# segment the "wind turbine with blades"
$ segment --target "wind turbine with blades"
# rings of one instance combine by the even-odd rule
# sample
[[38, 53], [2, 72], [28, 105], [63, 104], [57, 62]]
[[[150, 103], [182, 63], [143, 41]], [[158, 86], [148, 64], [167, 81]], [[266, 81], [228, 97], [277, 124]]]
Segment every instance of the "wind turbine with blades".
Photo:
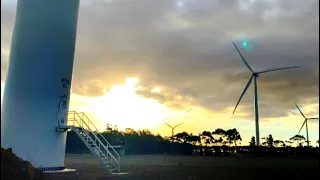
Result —
[[255, 113], [255, 117], [256, 135], [256, 145], [259, 146], [260, 146], [259, 127], [259, 121], [258, 102], [258, 96], [257, 83], [257, 79], [259, 76], [261, 74], [274, 71], [290, 69], [303, 67], [301, 66], [295, 66], [287, 67], [275, 68], [267, 69], [260, 71], [253, 71], [253, 70], [247, 62], [239, 50], [234, 42], [233, 41], [233, 45], [234, 45], [242, 60], [246, 67], [250, 70], [252, 74], [243, 91], [237, 103], [233, 112], [233, 114], [235, 113], [236, 109], [242, 98], [245, 93], [253, 80], [254, 80], [254, 99]]
[[313, 120], [318, 119], [320, 118], [308, 118], [303, 114], [301, 110], [295, 102], [294, 103], [295, 105], [303, 117], [304, 119], [304, 121], [298, 133], [298, 136], [305, 124], [306, 126], [306, 131], [307, 143], [307, 147], [309, 147], [309, 143], [308, 128], [308, 123], [307, 125], [308, 120]]
[[179, 126], [183, 124], [184, 123], [181, 123], [175, 126], [172, 126], [165, 122], [165, 124], [171, 128], [172, 129], [172, 133], [171, 138], [173, 138], [174, 134], [174, 129]]
[[[172, 129], [172, 133], [171, 138], [173, 138], [174, 134], [174, 129], [179, 126], [183, 124], [184, 123], [177, 124], [179, 125], [173, 126], [170, 125], [166, 122], [164, 123]], [[189, 112], [193, 109], [191, 107], [190, 109], [185, 112]]]

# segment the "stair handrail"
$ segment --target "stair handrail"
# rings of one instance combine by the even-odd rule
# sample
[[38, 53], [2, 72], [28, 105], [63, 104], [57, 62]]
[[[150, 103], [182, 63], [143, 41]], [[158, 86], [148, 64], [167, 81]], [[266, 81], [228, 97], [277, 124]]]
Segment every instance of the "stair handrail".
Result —
[[81, 124], [77, 121], [75, 116], [78, 116], [82, 123], [84, 123], [88, 129], [102, 145], [105, 150], [110, 156], [111, 157], [118, 163], [118, 170], [119, 168], [120, 161], [120, 157], [119, 155], [107, 140], [99, 133], [97, 133], [98, 134], [100, 134], [104, 140], [106, 143], [107, 141], [107, 145], [111, 147], [118, 157], [118, 159], [115, 158], [112, 153], [109, 152], [109, 148], [108, 150], [105, 146], [97, 136], [96, 133], [95, 133], [92, 131], [90, 127], [83, 119], [79, 114], [81, 114], [85, 116], [88, 121], [96, 130], [96, 132], [98, 132], [98, 130], [85, 114], [83, 112], [79, 113], [78, 113], [75, 111], [69, 111], [68, 115], [69, 114], [73, 114], [74, 116], [73, 121], [75, 121], [82, 127], [83, 125], [81, 126]]
[[[76, 115], [80, 118], [79, 119], [78, 121], [74, 116], [74, 119], [70, 121], [75, 121], [82, 129], [84, 126], [85, 125], [88, 129], [88, 131], [92, 133], [94, 135], [95, 139], [97, 139], [99, 147], [101, 147], [102, 146], [107, 154], [107, 155], [110, 154], [111, 154], [112, 157], [112, 154], [108, 152], [107, 148], [105, 146], [92, 130], [90, 128], [86, 122], [81, 119], [82, 118], [78, 115], [79, 114], [75, 112], [74, 115]], [[95, 144], [97, 142], [93, 140], [92, 137], [90, 137], [90, 134], [85, 131], [84, 130], [85, 134], [89, 137], [88, 138], [92, 139], [92, 140]], [[105, 153], [99, 149], [100, 152], [102, 152], [102, 154], [105, 158], [107, 161], [111, 163], [105, 155]], [[80, 122], [80, 123], [78, 122], [79, 120]]]
[[113, 156], [114, 155], [110, 153], [112, 156], [116, 161], [117, 162], [119, 163], [120, 161], [120, 155], [118, 153], [109, 142], [105, 139], [103, 135], [101, 135], [96, 127], [90, 120], [86, 115], [85, 113], [81, 112], [79, 113], [82, 114], [95, 129], [97, 133], [98, 135], [99, 133], [100, 138], [101, 136], [103, 140], [106, 144], [107, 142], [107, 147], [110, 147], [113, 151], [117, 157], [117, 159]]
[[[90, 137], [90, 134], [84, 131], [85, 135], [86, 133], [87, 138], [82, 136], [81, 138], [87, 139], [86, 140], [87, 144], [88, 142], [89, 137], [91, 140], [91, 141], [95, 142], [92, 137]], [[101, 155], [110, 163], [111, 163], [107, 158], [105, 155], [105, 153], [103, 153], [99, 148], [99, 152], [101, 152]], [[75, 131], [79, 131], [75, 126], [73, 127]], [[99, 147], [100, 147], [101, 143], [100, 145], [101, 142], [99, 142], [99, 146], [97, 145], [95, 145]], [[76, 122], [80, 125], [81, 127], [80, 123]], [[86, 124], [85, 121], [84, 123]], [[76, 119], [75, 121], [77, 121]], [[95, 138], [97, 138], [96, 136]]]

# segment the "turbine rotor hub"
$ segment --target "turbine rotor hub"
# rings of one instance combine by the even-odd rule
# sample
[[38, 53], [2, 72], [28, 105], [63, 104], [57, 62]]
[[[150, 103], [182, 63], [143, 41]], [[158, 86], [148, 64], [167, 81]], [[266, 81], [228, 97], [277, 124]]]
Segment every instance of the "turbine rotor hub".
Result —
[[257, 73], [253, 73], [253, 76], [258, 77], [259, 77], [259, 74]]

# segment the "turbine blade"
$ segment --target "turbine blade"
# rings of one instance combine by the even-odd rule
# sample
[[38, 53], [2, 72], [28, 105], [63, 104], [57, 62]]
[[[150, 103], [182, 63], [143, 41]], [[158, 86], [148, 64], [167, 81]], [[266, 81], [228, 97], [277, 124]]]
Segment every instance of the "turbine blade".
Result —
[[232, 42], [240, 56], [242, 60], [248, 69], [253, 73], [254, 73], [254, 72], [245, 59], [237, 47], [234, 42]]
[[303, 67], [301, 66], [290, 66], [292, 67], [287, 67], [277, 68], [273, 68], [267, 69], [257, 72], [258, 73], [263, 73], [275, 71], [282, 70], [290, 69]]
[[307, 120], [315, 120], [320, 118], [307, 118]]
[[172, 128], [175, 128], [183, 124], [184, 123], [181, 123], [177, 125]]
[[244, 89], [237, 103], [233, 112], [233, 115], [235, 113], [236, 109], [240, 102], [245, 93], [250, 85], [252, 81], [253, 77], [253, 75], [252, 75], [249, 80]]
[[303, 117], [306, 119], [306, 118], [296, 103], [294, 102], [295, 105], [298, 109]]
[[169, 123], [164, 122], [165, 124], [171, 128], [173, 127], [168, 124]]
[[299, 134], [306, 122], [306, 120], [305, 120], [300, 129], [298, 133], [298, 136]]

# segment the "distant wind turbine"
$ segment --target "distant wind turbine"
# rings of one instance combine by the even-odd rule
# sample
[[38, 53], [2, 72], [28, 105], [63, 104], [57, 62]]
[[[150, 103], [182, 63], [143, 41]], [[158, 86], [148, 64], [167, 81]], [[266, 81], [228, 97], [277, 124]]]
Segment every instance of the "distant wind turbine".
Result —
[[295, 106], [296, 106], [303, 117], [304, 119], [304, 121], [298, 133], [298, 136], [301, 131], [304, 125], [306, 125], [306, 131], [307, 141], [307, 145], [309, 148], [309, 143], [308, 128], [308, 123], [307, 125], [308, 120], [316, 119], [320, 119], [318, 118], [309, 118], [305, 117], [305, 116], [300, 109], [296, 103], [294, 101]]
[[303, 66], [295, 66], [278, 68], [266, 69], [261, 71], [255, 72], [249, 65], [237, 47], [233, 41], [233, 45], [234, 45], [242, 60], [246, 67], [250, 70], [252, 74], [241, 95], [237, 103], [233, 112], [233, 115], [235, 112], [237, 107], [246, 91], [250, 85], [252, 81], [253, 78], [254, 80], [254, 97], [255, 113], [255, 117], [256, 135], [256, 145], [259, 146], [260, 146], [259, 127], [259, 121], [258, 102], [258, 97], [257, 82], [257, 78], [258, 78], [260, 74], [275, 71], [288, 69], [299, 68]]
[[[171, 128], [172, 129], [172, 133], [171, 138], [173, 138], [174, 134], [174, 129], [179, 126], [183, 124], [184, 123], [181, 123], [175, 126], [172, 126], [165, 122], [165, 124]], [[187, 112], [189, 112], [193, 109], [191, 108], [186, 111]]]
[[173, 138], [174, 134], [174, 129], [179, 126], [183, 124], [183, 123], [178, 124], [178, 125], [172, 127], [172, 126], [165, 122], [165, 124], [169, 126], [172, 130], [172, 133], [171, 138]]

